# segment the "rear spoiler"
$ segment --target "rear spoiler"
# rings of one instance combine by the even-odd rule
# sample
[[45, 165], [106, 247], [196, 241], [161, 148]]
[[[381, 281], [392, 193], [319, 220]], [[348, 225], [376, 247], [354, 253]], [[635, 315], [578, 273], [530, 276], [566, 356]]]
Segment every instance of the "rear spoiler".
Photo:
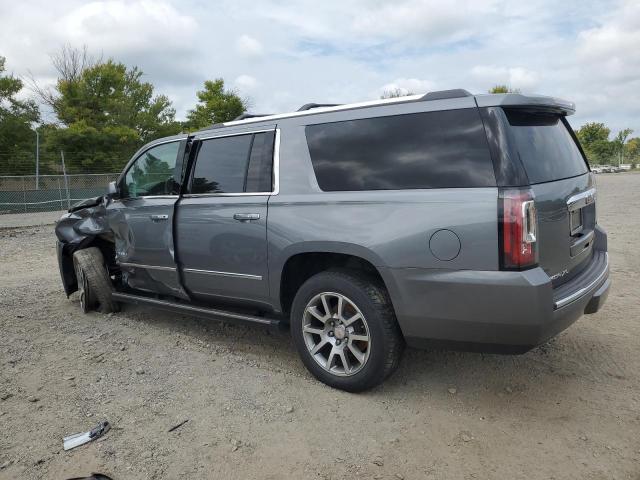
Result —
[[524, 95], [516, 93], [510, 93], [508, 94], [492, 94], [476, 95], [475, 98], [478, 107], [500, 107], [529, 108], [548, 111], [564, 115], [571, 115], [575, 113], [575, 104], [569, 101], [549, 96], [533, 95]]

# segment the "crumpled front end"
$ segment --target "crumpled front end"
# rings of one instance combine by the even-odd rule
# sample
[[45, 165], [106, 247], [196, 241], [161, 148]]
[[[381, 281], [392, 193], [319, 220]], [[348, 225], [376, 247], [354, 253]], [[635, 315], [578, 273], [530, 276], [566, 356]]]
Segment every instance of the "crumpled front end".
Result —
[[73, 207], [57, 221], [55, 228], [57, 243], [56, 248], [59, 267], [64, 290], [68, 296], [77, 290], [77, 284], [72, 255], [78, 249], [86, 248], [89, 244], [98, 243], [98, 246], [103, 246], [113, 242], [113, 234], [109, 225], [106, 207], [106, 203], [102, 197], [94, 199], [89, 199], [78, 204]]

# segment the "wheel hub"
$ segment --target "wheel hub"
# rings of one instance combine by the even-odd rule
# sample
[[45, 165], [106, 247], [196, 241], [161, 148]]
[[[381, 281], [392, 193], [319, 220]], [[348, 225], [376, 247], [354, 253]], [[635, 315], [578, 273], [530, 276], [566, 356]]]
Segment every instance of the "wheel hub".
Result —
[[334, 332], [335, 338], [339, 340], [343, 340], [346, 336], [346, 327], [343, 325], [339, 325], [334, 328]]

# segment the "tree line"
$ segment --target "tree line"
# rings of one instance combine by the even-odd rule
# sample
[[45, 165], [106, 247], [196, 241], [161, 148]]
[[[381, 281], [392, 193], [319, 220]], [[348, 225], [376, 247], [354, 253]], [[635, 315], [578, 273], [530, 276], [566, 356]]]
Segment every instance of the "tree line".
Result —
[[[118, 172], [137, 149], [149, 141], [162, 137], [201, 129], [215, 123], [228, 121], [247, 111], [248, 101], [239, 97], [235, 91], [225, 88], [224, 79], [205, 80], [202, 90], [196, 93], [197, 103], [187, 114], [185, 122], [176, 120], [171, 100], [165, 95], [157, 93], [153, 85], [143, 79], [143, 72], [137, 67], [129, 67], [112, 59], [92, 59], [85, 49], [65, 47], [52, 57], [52, 63], [57, 73], [57, 81], [53, 87], [42, 86], [32, 77], [30, 86], [35, 99], [21, 100], [21, 91], [26, 88], [23, 80], [5, 72], [5, 58], [0, 56], [0, 175], [33, 174], [35, 170], [36, 137], [39, 136], [40, 174], [61, 173], [61, 153], [63, 151], [67, 173]], [[54, 119], [45, 123], [36, 98], [42, 106], [53, 112]]]
[[[86, 48], [76, 49], [66, 46], [51, 58], [57, 74], [57, 81], [53, 87], [42, 87], [32, 76], [30, 83], [33, 98], [25, 100], [22, 92], [25, 87], [24, 80], [5, 72], [5, 58], [0, 56], [0, 175], [31, 174], [35, 172], [36, 138], [39, 138], [40, 174], [61, 173], [61, 152], [64, 152], [67, 173], [118, 172], [137, 149], [151, 140], [184, 132], [196, 131], [212, 124], [231, 120], [247, 111], [248, 101], [240, 97], [234, 90], [225, 88], [224, 79], [205, 80], [202, 90], [196, 92], [196, 104], [187, 114], [185, 121], [176, 120], [174, 107], [167, 96], [156, 92], [153, 84], [143, 80], [143, 71], [136, 67], [129, 67], [113, 59], [94, 59], [88, 55]], [[591, 164], [640, 163], [640, 137], [629, 138], [633, 130], [624, 129], [611, 139], [611, 130], [602, 123], [584, 124], [576, 133]], [[504, 85], [496, 85], [489, 93], [518, 92]], [[52, 120], [44, 121], [39, 104], [51, 110], [54, 116]], [[399, 90], [383, 93], [383, 99], [411, 94]]]

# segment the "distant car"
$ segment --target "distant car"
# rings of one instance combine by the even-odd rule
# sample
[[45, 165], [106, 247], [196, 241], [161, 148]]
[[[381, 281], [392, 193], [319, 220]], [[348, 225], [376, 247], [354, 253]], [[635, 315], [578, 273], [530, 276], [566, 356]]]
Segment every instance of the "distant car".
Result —
[[348, 105], [305, 105], [295, 112], [263, 116], [247, 116], [197, 132], [155, 140], [137, 152], [105, 196], [76, 206], [56, 224], [58, 260], [66, 294], [79, 290], [82, 308], [110, 312], [122, 301], [183, 313], [263, 325], [290, 324], [293, 341], [306, 367], [323, 383], [349, 391], [360, 391], [378, 385], [397, 367], [404, 344], [417, 346], [444, 345], [493, 351], [524, 352], [558, 334], [584, 314], [595, 313], [604, 303], [610, 285], [606, 234], [596, 222], [596, 189], [587, 164], [566, 117], [574, 112], [574, 104], [554, 98], [514, 94], [473, 96], [462, 89]]
[[595, 174], [598, 174], [603, 173], [603, 167], [599, 166], [592, 166], [591, 168], [591, 172]]

